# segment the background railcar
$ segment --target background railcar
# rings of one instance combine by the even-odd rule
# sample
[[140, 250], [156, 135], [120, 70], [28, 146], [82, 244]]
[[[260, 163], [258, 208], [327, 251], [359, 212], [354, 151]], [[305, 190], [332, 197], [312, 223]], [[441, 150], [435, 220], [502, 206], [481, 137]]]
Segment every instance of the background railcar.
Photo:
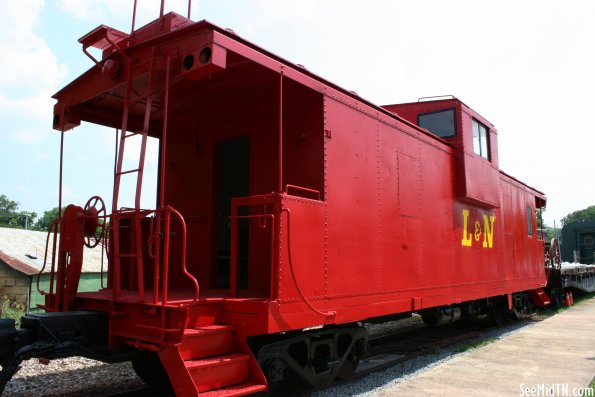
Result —
[[[22, 349], [3, 351], [4, 362], [17, 362], [25, 357], [80, 354], [108, 361], [132, 359], [139, 376], [150, 382], [163, 367], [177, 395], [216, 391], [222, 395], [241, 395], [259, 391], [291, 371], [312, 385], [325, 382], [354, 369], [365, 346], [366, 335], [359, 322], [419, 313], [433, 325], [447, 312], [468, 315], [491, 312], [497, 320], [526, 296], [538, 304], [546, 304], [543, 242], [537, 232], [536, 211], [545, 206], [545, 195], [499, 170], [496, 128], [457, 98], [379, 107], [205, 20], [197, 23], [172, 12], [128, 35], [102, 25], [79, 40], [96, 65], [55, 95], [54, 128], [63, 134], [83, 121], [119, 129], [111, 213], [101, 199], [93, 196], [84, 207], [69, 205], [54, 226], [55, 263], [51, 261], [54, 283], [46, 293], [45, 314], [26, 316], [21, 329], [10, 333]], [[84, 246], [94, 246], [103, 239], [109, 266], [106, 287], [96, 292], [77, 292]], [[159, 140], [159, 165], [156, 209], [140, 208], [146, 143], [150, 136]], [[132, 207], [122, 207], [120, 193], [127, 178], [136, 191]], [[134, 165], [126, 169], [131, 137], [142, 140]], [[48, 336], [39, 330], [53, 330], [60, 343], [47, 344]], [[102, 49], [102, 59], [95, 59], [86, 50], [91, 47]]]
[[591, 221], [582, 221], [580, 222], [574, 222], [564, 225], [562, 229], [562, 236], [561, 255], [564, 262], [588, 264], [595, 264], [595, 222]]

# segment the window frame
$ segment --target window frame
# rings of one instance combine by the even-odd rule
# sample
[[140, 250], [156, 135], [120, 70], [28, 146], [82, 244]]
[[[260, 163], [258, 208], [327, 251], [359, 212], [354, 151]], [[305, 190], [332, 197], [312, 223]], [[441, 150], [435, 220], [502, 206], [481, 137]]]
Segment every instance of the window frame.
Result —
[[[478, 120], [472, 117], [472, 139], [473, 149], [473, 153], [488, 161], [491, 161], [490, 148], [491, 148], [490, 141], [490, 129], [484, 124]], [[478, 127], [479, 154], [475, 149], [475, 136], [474, 129], [476, 123]], [[482, 139], [481, 133], [482, 127], [485, 132], [485, 142]], [[485, 143], [485, 153], [483, 153], [483, 149], [484, 143]]]
[[[444, 139], [455, 137], [458, 135], [457, 117], [456, 106], [451, 108], [441, 109], [417, 114], [417, 125], [421, 127], [426, 129], [435, 136]], [[453, 115], [453, 129], [454, 133], [450, 135], [442, 136], [421, 125], [420, 121], [420, 117], [440, 113], [447, 112], [451, 111]]]
[[529, 237], [533, 237], [535, 235], [533, 226], [535, 222], [533, 222], [535, 218], [533, 208], [529, 205], [527, 205], [526, 210], [527, 230], [527, 234]]
[[541, 229], [538, 221], [540, 217], [543, 221], [543, 214], [544, 210], [543, 207], [536, 207], [535, 210], [535, 215], [536, 233], [538, 240], [544, 240], [546, 235], [546, 230], [545, 226], [542, 220]]

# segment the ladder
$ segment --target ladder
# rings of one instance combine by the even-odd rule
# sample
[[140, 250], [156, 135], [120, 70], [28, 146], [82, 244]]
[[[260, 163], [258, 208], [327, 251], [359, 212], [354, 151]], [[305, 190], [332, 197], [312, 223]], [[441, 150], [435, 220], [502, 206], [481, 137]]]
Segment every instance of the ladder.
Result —
[[[139, 301], [143, 302], [145, 297], [143, 267], [141, 220], [146, 214], [140, 207], [147, 141], [153, 107], [153, 96], [158, 90], [154, 89], [157, 57], [153, 55], [151, 58], [134, 63], [128, 58], [127, 63], [128, 74], [126, 82], [121, 126], [117, 156], [117, 162], [114, 172], [114, 184], [112, 205], [111, 232], [111, 238], [113, 242], [113, 283], [112, 287], [114, 298], [121, 296], [121, 266], [123, 258], [128, 258], [131, 267], [130, 271], [132, 284], [132, 266], [136, 267], [136, 280]], [[118, 203], [122, 178], [126, 174], [136, 174], [136, 184], [134, 208], [118, 209]], [[138, 163], [135, 168], [123, 170], [126, 142], [130, 137], [141, 136], [141, 143]], [[142, 127], [140, 131], [129, 131], [129, 116], [132, 107], [139, 104], [144, 105]], [[128, 252], [123, 252], [120, 246], [120, 236], [123, 226], [122, 219], [130, 219], [130, 243]], [[135, 91], [134, 80], [146, 73], [147, 75], [146, 88], [142, 94]], [[169, 77], [166, 73], [164, 86], [169, 84]], [[164, 89], [164, 96], [168, 95], [168, 90]], [[149, 64], [147, 72], [147, 63]]]

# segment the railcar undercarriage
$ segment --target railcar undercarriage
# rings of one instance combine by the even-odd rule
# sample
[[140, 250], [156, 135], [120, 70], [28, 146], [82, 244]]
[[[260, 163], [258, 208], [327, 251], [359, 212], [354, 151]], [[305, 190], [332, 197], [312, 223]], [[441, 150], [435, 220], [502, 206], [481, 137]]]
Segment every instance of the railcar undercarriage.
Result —
[[21, 318], [19, 328], [15, 328], [15, 320], [6, 318], [0, 320], [0, 364], [2, 368], [0, 375], [0, 394], [7, 383], [18, 370], [22, 361], [34, 358], [55, 359], [73, 356], [81, 356], [109, 363], [121, 362], [130, 360], [135, 352], [132, 348], [115, 353], [107, 349], [108, 331], [108, 317], [106, 313], [87, 311], [64, 312], [27, 314]]

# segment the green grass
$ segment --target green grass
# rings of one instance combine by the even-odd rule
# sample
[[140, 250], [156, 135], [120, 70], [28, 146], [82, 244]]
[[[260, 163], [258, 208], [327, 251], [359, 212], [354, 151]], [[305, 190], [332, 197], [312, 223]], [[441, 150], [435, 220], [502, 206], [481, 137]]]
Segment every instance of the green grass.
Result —
[[566, 307], [567, 306], [553, 307], [551, 306], [541, 310], [538, 313], [543, 316], [547, 317], [566, 311], [574, 306], [579, 304], [590, 299], [595, 298], [595, 293], [574, 293], [573, 296], [573, 300], [574, 302], [572, 306]]
[[595, 396], [595, 376], [591, 381], [588, 387], [586, 388], [590, 389], [590, 393], [589, 394], [586, 390], [584, 394], [586, 396]]
[[[567, 310], [585, 301], [595, 298], [595, 293], [575, 293], [573, 298], [574, 302], [573, 306], [567, 307], [554, 307], [556, 308], [549, 307], [538, 312], [539, 316], [546, 318]], [[465, 343], [455, 346], [453, 350], [458, 353], [461, 353], [470, 350], [485, 346], [495, 341], [498, 338], [490, 338], [480, 341], [473, 341]], [[595, 377], [589, 386], [595, 391]], [[591, 395], [595, 397], [595, 393]]]
[[460, 353], [481, 347], [485, 346], [495, 341], [498, 338], [490, 338], [480, 341], [473, 341], [466, 343], [463, 344], [454, 348], [455, 352]]
[[15, 319], [17, 328], [20, 324], [20, 320], [22, 316], [26, 314], [25, 311], [25, 307], [21, 304], [17, 302], [13, 301], [6, 300], [2, 300], [1, 304], [2, 312], [2, 318], [10, 318]]

